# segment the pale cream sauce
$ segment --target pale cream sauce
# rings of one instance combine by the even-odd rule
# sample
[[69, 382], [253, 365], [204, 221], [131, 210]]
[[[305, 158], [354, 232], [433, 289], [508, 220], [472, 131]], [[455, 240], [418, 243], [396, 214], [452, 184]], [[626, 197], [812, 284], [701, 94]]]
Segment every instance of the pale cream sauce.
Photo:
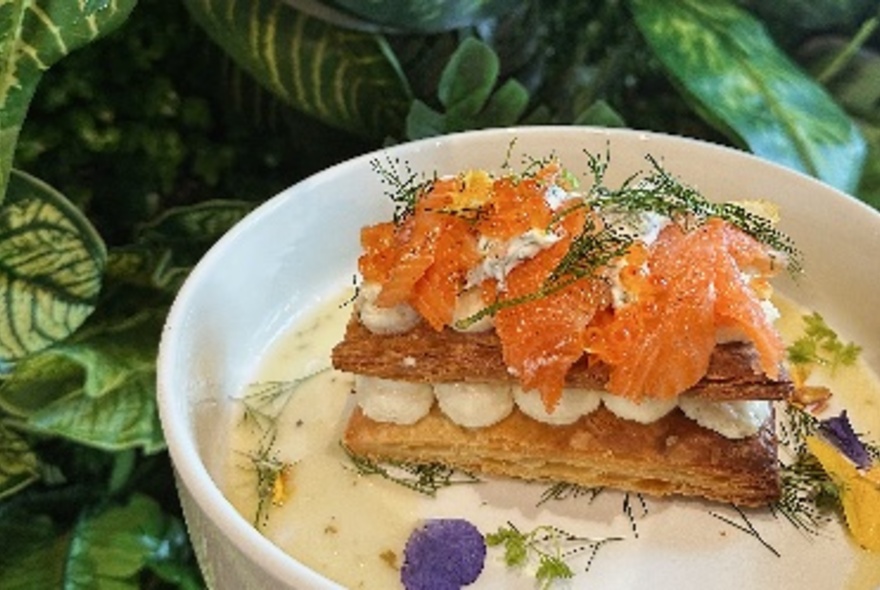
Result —
[[[352, 377], [328, 368], [330, 348], [341, 339], [352, 308], [342, 305], [344, 298], [322, 304], [274, 344], [255, 372], [255, 387], [275, 382], [290, 382], [308, 377], [297, 386], [280, 416], [272, 457], [293, 465], [286, 479], [286, 494], [283, 505], [269, 507], [267, 519], [258, 527], [264, 535], [305, 565], [349, 588], [400, 588], [399, 572], [404, 544], [421, 516], [419, 506], [424, 497], [379, 477], [361, 477], [354, 471], [339, 442], [346, 417], [352, 406]], [[866, 365], [860, 364], [831, 373], [817, 369], [812, 379], [817, 384], [832, 384], [838, 405], [860, 409], [849, 414], [855, 426], [873, 440], [880, 438], [880, 381]], [[247, 455], [261, 448], [261, 431], [242, 418], [240, 411], [231, 435], [232, 454], [222, 486], [226, 495], [243, 516], [253, 521], [256, 510], [256, 476]], [[880, 556], [865, 554], [858, 558], [845, 587], [860, 590], [875, 582]], [[801, 334], [801, 315], [806, 311], [782, 297], [776, 301], [782, 316], [777, 325], [788, 343]]]

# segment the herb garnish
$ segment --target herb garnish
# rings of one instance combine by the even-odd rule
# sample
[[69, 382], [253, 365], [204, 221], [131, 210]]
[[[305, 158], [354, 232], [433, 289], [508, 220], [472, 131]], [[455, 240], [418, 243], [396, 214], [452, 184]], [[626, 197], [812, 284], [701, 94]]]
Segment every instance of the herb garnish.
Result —
[[588, 502], [592, 502], [604, 489], [603, 487], [588, 487], [576, 484], [565, 482], [558, 482], [553, 484], [542, 493], [539, 501], [535, 506], [540, 506], [551, 501], [562, 501], [570, 499], [577, 499], [583, 497], [588, 497]]
[[[385, 192], [395, 205], [393, 219], [396, 224], [414, 211], [418, 196], [429, 186], [432, 181], [417, 173], [412, 170], [408, 161], [402, 162], [400, 158], [392, 158], [386, 155], [386, 162], [382, 162], [377, 158], [370, 161], [370, 165], [374, 172], [379, 176], [380, 182], [388, 187]], [[401, 174], [401, 165], [404, 169]]]
[[755, 528], [746, 514], [740, 507], [731, 504], [731, 507], [737, 514], [742, 522], [742, 524], [729, 517], [713, 511], [708, 513], [713, 517], [739, 530], [744, 532], [753, 537], [757, 540], [774, 555], [781, 558], [780, 552], [767, 542]]
[[789, 236], [777, 229], [770, 220], [751, 212], [736, 203], [716, 203], [708, 200], [697, 190], [683, 183], [667, 171], [657, 159], [650, 155], [645, 156], [652, 166], [652, 171], [646, 174], [635, 174], [626, 179], [617, 190], [605, 186], [605, 177], [610, 161], [610, 151], [606, 150], [604, 157], [586, 152], [589, 169], [593, 177], [593, 185], [588, 194], [588, 200], [601, 210], [632, 212], [651, 212], [663, 215], [687, 227], [695, 223], [701, 224], [711, 217], [719, 218], [732, 224], [773, 250], [785, 256], [788, 270], [795, 275], [802, 270], [801, 254]]
[[437, 462], [431, 463], [419, 463], [399, 461], [390, 461], [378, 462], [366, 457], [357, 455], [345, 446], [341, 445], [358, 474], [366, 476], [377, 475], [392, 482], [433, 498], [440, 489], [455, 485], [479, 483], [480, 479], [472, 474], [455, 469]]
[[486, 535], [486, 542], [489, 547], [503, 546], [505, 563], [509, 567], [523, 567], [537, 558], [537, 566], [535, 577], [542, 589], [548, 589], [555, 581], [574, 578], [574, 573], [567, 560], [590, 549], [591, 553], [585, 571], [588, 571], [598, 550], [607, 543], [622, 540], [622, 537], [609, 537], [598, 539], [576, 536], [557, 527], [548, 525], [542, 525], [528, 532], [521, 531], [512, 523], [508, 521], [508, 526], [499, 527], [497, 531]]
[[842, 342], [836, 332], [828, 326], [823, 317], [817, 311], [802, 317], [805, 325], [804, 335], [787, 348], [788, 361], [802, 372], [802, 378], [812, 365], [828, 366], [832, 372], [842, 366], [852, 365], [857, 359], [861, 351], [861, 347], [853, 343], [846, 343]]
[[242, 453], [249, 461], [248, 468], [256, 473], [256, 484], [257, 504], [253, 521], [253, 525], [257, 528], [266, 524], [270, 506], [282, 504], [289, 491], [287, 479], [294, 464], [279, 458], [275, 444], [277, 433], [278, 419], [295, 391], [304, 383], [327, 369], [322, 369], [304, 377], [290, 381], [268, 381], [251, 384], [249, 393], [241, 399], [244, 408], [242, 419], [244, 423], [251, 422], [261, 433], [257, 449]]

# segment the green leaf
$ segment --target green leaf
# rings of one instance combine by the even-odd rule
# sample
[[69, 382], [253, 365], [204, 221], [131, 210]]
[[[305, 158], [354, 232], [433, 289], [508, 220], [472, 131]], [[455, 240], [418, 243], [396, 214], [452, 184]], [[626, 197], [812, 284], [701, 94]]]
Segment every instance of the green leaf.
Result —
[[880, 210], [880, 125], [864, 125], [863, 132], [869, 143], [869, 155], [861, 181], [856, 194], [860, 199], [879, 210]]
[[657, 57], [707, 118], [735, 141], [743, 142], [757, 155], [817, 177], [835, 187], [852, 193], [857, 185], [866, 153], [866, 144], [856, 125], [815, 81], [803, 72], [777, 48], [760, 23], [729, 0], [629, 0], [636, 23]]
[[189, 556], [185, 548], [186, 541], [180, 521], [164, 512], [156, 501], [142, 494], [136, 494], [123, 505], [112, 505], [100, 511], [84, 509], [71, 530], [61, 530], [47, 516], [26, 514], [21, 512], [6, 513], [0, 521], [0, 536], [5, 539], [15, 539], [15, 543], [7, 543], [0, 555], [0, 587], [5, 589], [58, 588], [66, 590], [136, 590], [141, 587], [140, 576], [145, 569], [155, 570], [163, 579], [180, 583], [180, 587], [197, 588], [197, 573], [187, 571], [184, 565]]
[[452, 55], [443, 70], [438, 88], [438, 99], [446, 112], [439, 113], [420, 100], [413, 101], [406, 122], [406, 136], [411, 140], [464, 130], [513, 125], [521, 119], [529, 103], [529, 94], [525, 87], [514, 79], [509, 79], [496, 89], [499, 70], [499, 60], [493, 49], [481, 41], [468, 37], [460, 45]]
[[6, 590], [31, 590], [37, 588], [60, 588], [65, 566], [65, 554], [68, 538], [57, 530], [51, 519], [46, 516], [15, 513], [11, 514], [6, 512], [0, 520], [0, 539], [15, 539], [15, 543], [4, 543], [4, 550], [0, 552], [0, 586]]
[[497, 81], [499, 70], [499, 61], [497, 55], [488, 45], [473, 38], [466, 38], [451, 57], [442, 73], [438, 89], [438, 98], [447, 111], [461, 117], [473, 117], [483, 108]]
[[70, 341], [21, 361], [0, 389], [3, 408], [23, 418], [25, 427], [45, 434], [61, 436], [93, 447], [112, 451], [130, 448], [141, 448], [149, 454], [165, 448], [155, 404], [155, 354], [166, 310], [160, 309], [147, 309], [121, 322], [115, 319], [89, 327]]
[[362, 136], [381, 139], [400, 132], [410, 99], [409, 89], [386, 42], [379, 36], [339, 29], [298, 12], [281, 0], [254, 0], [248, 3], [229, 0], [184, 0], [193, 17], [205, 30], [239, 65], [273, 93], [295, 108], [330, 125]]
[[577, 125], [586, 125], [606, 127], [626, 127], [625, 122], [619, 113], [612, 108], [605, 100], [598, 100], [578, 114], [574, 122]]
[[25, 357], [67, 337], [78, 328], [94, 309], [101, 286], [101, 280], [106, 254], [103, 242], [84, 216], [61, 195], [45, 184], [23, 173], [12, 172], [6, 201], [0, 208], [0, 281], [4, 294], [0, 302], [0, 360], [10, 361]]
[[43, 73], [51, 66], [72, 51], [89, 43], [119, 26], [126, 19], [137, 0], [118, 0], [99, 2], [44, 0], [21, 1], [7, 0], [0, 3], [0, 203], [6, 191], [18, 136], [26, 116], [29, 104]]
[[499, 16], [517, 6], [506, 0], [335, 0], [331, 4], [336, 4], [369, 21], [404, 31], [421, 32], [434, 32], [474, 26], [487, 19]]
[[514, 79], [509, 79], [490, 97], [480, 116], [482, 123], [488, 126], [511, 126], [518, 122], [523, 115], [528, 105], [530, 97], [525, 87]]
[[35, 454], [26, 440], [19, 434], [11, 430], [4, 424], [0, 422], [0, 500], [12, 495], [38, 479], [38, 462]]
[[406, 137], [412, 140], [436, 136], [444, 133], [446, 126], [446, 120], [444, 115], [436, 111], [420, 100], [415, 100], [412, 104], [406, 120]]
[[160, 536], [163, 526], [163, 514], [157, 503], [148, 497], [137, 495], [127, 505], [111, 508], [93, 518], [83, 518], [75, 528], [68, 551], [69, 566], [67, 576], [73, 580], [92, 580], [101, 588], [119, 587], [137, 589], [139, 585], [135, 576], [145, 564], [152, 551], [146, 540]]

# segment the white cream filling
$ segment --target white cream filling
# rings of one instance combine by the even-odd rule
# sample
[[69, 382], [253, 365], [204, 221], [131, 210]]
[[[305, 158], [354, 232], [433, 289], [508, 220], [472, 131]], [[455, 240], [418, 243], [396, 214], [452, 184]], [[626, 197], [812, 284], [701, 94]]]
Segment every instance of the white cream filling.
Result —
[[355, 394], [358, 405], [366, 416], [378, 422], [386, 422], [407, 425], [416, 423], [429, 412], [434, 402], [434, 395], [432, 385], [425, 383], [414, 383], [362, 375], [355, 375]]
[[685, 415], [704, 427], [713, 430], [728, 439], [736, 439], [748, 437], [757, 433], [761, 426], [772, 414], [771, 401], [755, 400], [720, 402], [709, 403], [689, 396], [681, 396], [679, 406]]
[[451, 420], [457, 424], [469, 428], [477, 428], [490, 426], [500, 421], [509, 415], [514, 406], [513, 398], [510, 384], [483, 384], [460, 382], [435, 384], [433, 389], [441, 411]]
[[643, 424], [649, 424], [658, 420], [673, 410], [677, 404], [676, 398], [663, 399], [651, 398], [636, 402], [620, 396], [603, 392], [601, 396], [605, 407], [617, 416], [623, 419], [637, 422]]
[[526, 391], [515, 385], [513, 389], [514, 400], [519, 410], [531, 418], [540, 422], [555, 425], [565, 425], [574, 423], [583, 416], [592, 412], [598, 408], [602, 401], [600, 392], [593, 390], [577, 388], [565, 388], [560, 399], [552, 412], [548, 412], [539, 393], [535, 391]]
[[659, 420], [677, 407], [687, 416], [705, 428], [712, 430], [729, 439], [737, 439], [754, 435], [771, 415], [772, 406], [770, 401], [732, 401], [728, 402], [704, 400], [687, 395], [665, 400], [647, 399], [639, 403], [606, 392], [567, 387], [553, 412], [547, 412], [540, 395], [536, 392], [505, 384], [468, 383], [463, 382], [428, 384], [403, 382], [356, 375], [355, 388], [357, 401], [366, 415], [375, 421], [402, 424], [412, 424], [427, 415], [436, 399], [441, 410], [450, 420], [465, 428], [480, 428], [493, 425], [508, 416], [515, 406], [528, 417], [540, 422], [553, 425], [569, 425], [594, 411], [602, 404], [619, 418], [645, 424]]
[[379, 307], [375, 302], [381, 291], [381, 286], [375, 283], [366, 282], [361, 286], [355, 303], [361, 323], [372, 333], [381, 334], [394, 334], [406, 332], [416, 326], [421, 320], [417, 311], [411, 306], [407, 304], [401, 304], [391, 307]]

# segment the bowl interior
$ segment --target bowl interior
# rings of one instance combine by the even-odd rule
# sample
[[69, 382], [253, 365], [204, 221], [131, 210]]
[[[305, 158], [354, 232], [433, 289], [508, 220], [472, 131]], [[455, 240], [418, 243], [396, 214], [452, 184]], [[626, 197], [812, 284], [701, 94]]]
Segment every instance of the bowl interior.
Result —
[[[880, 216], [861, 203], [807, 177], [734, 150], [685, 139], [627, 130], [543, 127], [475, 132], [406, 144], [351, 160], [297, 184], [260, 207], [220, 240], [191, 274], [175, 302], [163, 335], [159, 361], [159, 401], [161, 417], [194, 542], [209, 581], [217, 587], [239, 587], [237, 583], [273, 584], [277, 587], [336, 587], [281, 553], [227, 503], [215, 483], [221, 472], [228, 400], [240, 395], [259, 359], [275, 338], [317, 303], [351, 285], [356, 269], [360, 227], [388, 218], [394, 207], [385, 194], [389, 189], [373, 163], [406, 176], [408, 169], [428, 176], [475, 168], [500, 169], [507, 158], [517, 170], [523, 157], [541, 158], [555, 153], [570, 170], [583, 176], [588, 170], [584, 151], [612, 156], [608, 183], [614, 186], [637, 170], [648, 170], [647, 153], [660, 160], [669, 171], [714, 200], [768, 199], [781, 206], [781, 228], [792, 236], [804, 254], [806, 274], [796, 280], [784, 279], [780, 288], [796, 300], [824, 314], [844, 337], [863, 344], [866, 361], [876, 370], [880, 365], [880, 316], [867, 303], [880, 297], [880, 259], [873, 250], [880, 242]], [[239, 573], [227, 571], [216, 561], [224, 555]]]

